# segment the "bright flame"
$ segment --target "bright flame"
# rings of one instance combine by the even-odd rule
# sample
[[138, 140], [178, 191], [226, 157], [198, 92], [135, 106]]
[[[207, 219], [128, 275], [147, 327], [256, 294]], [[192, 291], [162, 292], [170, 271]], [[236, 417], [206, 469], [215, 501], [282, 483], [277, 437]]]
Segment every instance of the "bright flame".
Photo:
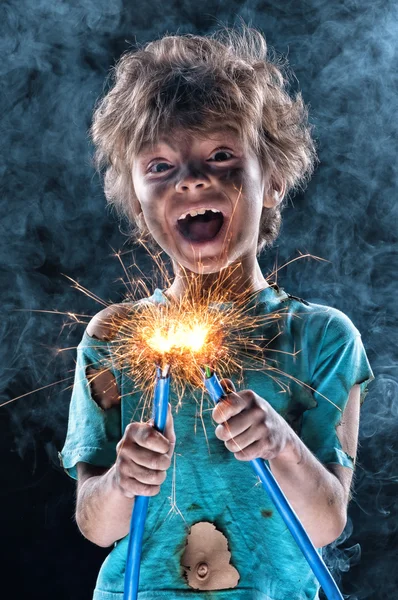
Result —
[[163, 354], [169, 353], [173, 350], [182, 352], [186, 350], [196, 353], [202, 349], [205, 344], [210, 329], [202, 324], [198, 324], [189, 325], [185, 323], [169, 323], [165, 329], [156, 329], [152, 336], [148, 338], [147, 342], [148, 346], [156, 352]]

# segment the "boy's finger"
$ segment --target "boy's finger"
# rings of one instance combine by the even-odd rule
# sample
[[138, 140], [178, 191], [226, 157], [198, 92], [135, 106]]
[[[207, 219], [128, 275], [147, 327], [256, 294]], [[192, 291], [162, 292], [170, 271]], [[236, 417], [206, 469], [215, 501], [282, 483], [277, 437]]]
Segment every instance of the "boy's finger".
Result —
[[140, 446], [159, 453], [165, 453], [169, 450], [170, 444], [169, 440], [152, 426], [147, 423], [131, 423], [126, 430], [126, 435], [130, 442], [134, 442]]
[[225, 378], [220, 380], [220, 383], [223, 388], [225, 393], [228, 394], [232, 392], [236, 392], [236, 389], [233, 383], [230, 379]]
[[215, 422], [219, 424], [223, 423], [232, 417], [238, 414], [244, 410], [247, 406], [247, 402], [239, 394], [235, 392], [230, 392], [225, 399], [220, 400], [213, 410], [212, 416]]

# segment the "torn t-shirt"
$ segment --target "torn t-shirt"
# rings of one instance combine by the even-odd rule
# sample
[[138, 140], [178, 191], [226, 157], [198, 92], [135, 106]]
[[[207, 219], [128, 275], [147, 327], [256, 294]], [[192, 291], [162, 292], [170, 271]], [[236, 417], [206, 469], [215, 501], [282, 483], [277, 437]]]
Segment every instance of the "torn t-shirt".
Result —
[[[215, 436], [211, 402], [199, 391], [187, 394], [174, 417], [176, 435], [175, 468], [171, 467], [158, 495], [150, 500], [144, 535], [138, 600], [193, 598], [227, 600], [285, 600], [289, 598], [312, 600], [318, 598], [319, 584], [289, 531], [248, 464], [237, 460]], [[353, 384], [360, 384], [362, 405], [370, 381], [374, 378], [358, 331], [349, 318], [339, 310], [292, 297], [275, 284], [257, 293], [250, 301], [250, 310], [260, 315], [278, 312], [280, 318], [270, 320], [264, 331], [267, 368], [262, 371], [245, 369], [242, 388], [251, 389], [270, 403], [286, 420], [322, 464], [336, 463], [353, 469], [353, 459], [343, 451], [336, 433]], [[69, 475], [76, 478], [76, 463], [81, 462], [107, 467], [115, 463], [117, 445], [130, 421], [141, 418], [141, 392], [135, 386], [126, 369], [117, 369], [112, 360], [112, 343], [93, 339], [85, 332], [78, 349], [75, 381], [70, 408], [67, 437], [60, 458]], [[231, 563], [240, 576], [235, 588], [208, 592], [197, 591], [190, 586], [181, 563], [190, 529], [198, 522], [211, 523], [226, 536]], [[122, 600], [128, 540], [127, 536], [116, 543], [104, 562], [98, 576], [93, 600]], [[86, 372], [88, 366], [99, 369], [106, 367], [114, 374], [121, 396], [121, 404], [103, 411], [91, 397]], [[150, 301], [168, 302], [161, 291], [156, 290]], [[172, 393], [170, 400], [174, 407], [178, 401]]]

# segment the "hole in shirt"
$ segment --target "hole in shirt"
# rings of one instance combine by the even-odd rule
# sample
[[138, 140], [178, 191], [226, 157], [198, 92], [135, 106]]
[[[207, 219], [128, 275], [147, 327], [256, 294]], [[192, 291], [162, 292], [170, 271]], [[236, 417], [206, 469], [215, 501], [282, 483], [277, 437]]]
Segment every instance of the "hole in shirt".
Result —
[[235, 567], [230, 563], [231, 553], [228, 548], [228, 540], [222, 532], [216, 529], [214, 524], [207, 522], [199, 522], [192, 526], [187, 537], [185, 549], [181, 559], [181, 565], [184, 570], [184, 575], [189, 586], [194, 589], [207, 590], [212, 590], [227, 589], [236, 587], [240, 578], [239, 574]]
[[101, 408], [105, 410], [109, 409], [113, 406], [120, 404], [120, 396], [115, 377], [112, 372], [107, 369], [99, 370], [87, 366], [86, 371], [86, 376], [90, 385], [91, 397]]

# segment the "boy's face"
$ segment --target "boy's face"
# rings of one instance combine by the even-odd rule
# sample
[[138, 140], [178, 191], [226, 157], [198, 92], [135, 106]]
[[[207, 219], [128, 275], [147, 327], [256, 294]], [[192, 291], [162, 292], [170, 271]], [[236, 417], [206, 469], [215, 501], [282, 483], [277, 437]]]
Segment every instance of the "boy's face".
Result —
[[209, 136], [190, 136], [184, 131], [175, 132], [167, 138], [163, 137], [156, 146], [144, 148], [135, 158], [132, 173], [134, 187], [138, 202], [135, 211], [139, 219], [144, 219], [151, 234], [162, 249], [177, 263], [193, 272], [214, 273], [236, 261], [243, 261], [256, 255], [260, 219], [263, 206], [271, 207], [276, 204], [269, 178], [264, 174], [258, 159], [254, 152], [241, 141], [238, 135], [227, 129], [213, 131]]

